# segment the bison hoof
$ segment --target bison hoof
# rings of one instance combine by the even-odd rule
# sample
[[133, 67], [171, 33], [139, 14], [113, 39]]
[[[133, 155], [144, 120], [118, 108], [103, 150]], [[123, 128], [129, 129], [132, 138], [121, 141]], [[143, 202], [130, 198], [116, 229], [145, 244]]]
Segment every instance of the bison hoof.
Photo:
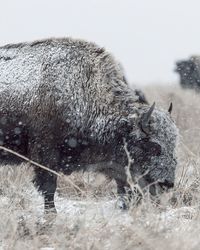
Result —
[[55, 207], [51, 207], [51, 209], [49, 206], [47, 209], [46, 207], [44, 211], [46, 215], [55, 214], [57, 214], [57, 211]]
[[45, 209], [44, 218], [46, 222], [45, 221], [45, 225], [47, 222], [47, 225], [51, 225], [48, 223], [53, 223], [55, 220], [57, 216], [57, 212], [55, 208], [55, 207], [53, 208]]
[[130, 202], [128, 198], [125, 196], [120, 196], [117, 201], [117, 207], [122, 210], [128, 210], [130, 206]]

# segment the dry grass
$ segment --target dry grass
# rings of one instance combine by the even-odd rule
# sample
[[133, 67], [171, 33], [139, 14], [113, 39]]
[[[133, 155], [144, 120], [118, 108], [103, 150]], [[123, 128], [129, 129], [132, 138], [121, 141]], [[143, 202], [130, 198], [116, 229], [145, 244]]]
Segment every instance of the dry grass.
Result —
[[[176, 180], [176, 188], [170, 193], [162, 196], [160, 206], [156, 205], [147, 198], [137, 207], [132, 207], [127, 213], [116, 209], [115, 188], [115, 183], [100, 175], [89, 173], [76, 173], [70, 176], [71, 180], [83, 190], [84, 194], [80, 193], [63, 179], [59, 179], [59, 186], [56, 198], [56, 203], [58, 214], [56, 218], [43, 218], [43, 201], [31, 182], [33, 175], [31, 167], [25, 164], [12, 167], [6, 166], [0, 167], [0, 249], [40, 249], [44, 248], [55, 249], [74, 249], [78, 250], [85, 249], [154, 249], [199, 249], [200, 219], [199, 213], [200, 189], [199, 185], [200, 175], [199, 155], [200, 135], [199, 131], [200, 117], [200, 96], [191, 90], [184, 91], [178, 87], [154, 87], [144, 88], [147, 97], [150, 102], [156, 101], [157, 106], [167, 109], [171, 101], [173, 102], [173, 111], [172, 115], [180, 130], [180, 137], [177, 149], [178, 159], [178, 164]], [[173, 197], [173, 204], [168, 201]]]

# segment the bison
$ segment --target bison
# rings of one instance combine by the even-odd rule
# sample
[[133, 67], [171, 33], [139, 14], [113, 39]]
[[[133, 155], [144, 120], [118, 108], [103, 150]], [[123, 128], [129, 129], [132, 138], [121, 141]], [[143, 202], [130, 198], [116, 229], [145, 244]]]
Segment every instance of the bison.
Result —
[[[131, 89], [125, 80], [124, 73], [120, 66], [111, 55], [102, 48], [93, 43], [69, 38], [62, 39], [50, 39], [33, 42], [7, 45], [0, 48], [0, 145], [18, 152], [32, 160], [44, 165], [51, 169], [68, 175], [75, 171], [91, 169], [103, 173], [116, 181], [118, 194], [124, 196], [131, 185], [127, 182], [126, 167], [129, 162], [125, 146], [132, 160], [129, 168], [132, 179], [143, 190], [149, 190], [152, 195], [170, 188], [174, 185], [176, 162], [175, 150], [177, 133], [176, 127], [168, 112], [155, 108], [155, 104], [150, 106], [140, 101], [136, 91]], [[35, 176], [34, 183], [43, 194], [45, 211], [55, 211], [54, 196], [56, 188], [57, 176], [43, 169], [35, 167]], [[19, 159], [1, 150], [0, 155], [1, 163], [19, 163]]]
[[193, 56], [186, 60], [178, 61], [176, 64], [175, 72], [177, 72], [180, 76], [180, 85], [184, 88], [189, 88], [194, 89], [198, 91], [200, 90], [200, 58], [197, 56]]

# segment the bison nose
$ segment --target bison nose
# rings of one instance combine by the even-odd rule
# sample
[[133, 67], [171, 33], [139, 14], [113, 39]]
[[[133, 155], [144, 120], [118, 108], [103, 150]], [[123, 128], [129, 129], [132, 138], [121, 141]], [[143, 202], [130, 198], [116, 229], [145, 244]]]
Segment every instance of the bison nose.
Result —
[[164, 190], [165, 188], [169, 189], [174, 187], [174, 182], [171, 182], [166, 180], [163, 182], [159, 182], [159, 184]]

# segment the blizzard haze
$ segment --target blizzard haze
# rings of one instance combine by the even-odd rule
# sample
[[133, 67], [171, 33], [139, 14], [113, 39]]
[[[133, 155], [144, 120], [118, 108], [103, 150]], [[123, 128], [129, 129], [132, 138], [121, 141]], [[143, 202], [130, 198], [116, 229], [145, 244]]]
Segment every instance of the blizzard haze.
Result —
[[200, 16], [199, 12], [200, 6], [200, 2], [195, 0], [170, 0], [166, 1], [154, 0], [126, 0], [122, 1], [112, 0], [59, 0], [55, 1], [39, 0], [20, 0], [16, 1], [12, 0], [7, 0], [0, 3], [1, 12], [0, 19], [0, 28], [1, 32], [0, 41], [0, 45], [51, 37], [59, 37], [70, 36], [76, 38], [80, 38], [95, 42], [111, 51], [114, 55], [123, 65], [128, 79], [132, 83], [139, 84], [160, 83], [165, 84], [177, 82], [178, 78], [173, 71], [176, 59], [182, 59], [194, 54], [199, 54], [200, 50], [200, 37], [199, 30]]

